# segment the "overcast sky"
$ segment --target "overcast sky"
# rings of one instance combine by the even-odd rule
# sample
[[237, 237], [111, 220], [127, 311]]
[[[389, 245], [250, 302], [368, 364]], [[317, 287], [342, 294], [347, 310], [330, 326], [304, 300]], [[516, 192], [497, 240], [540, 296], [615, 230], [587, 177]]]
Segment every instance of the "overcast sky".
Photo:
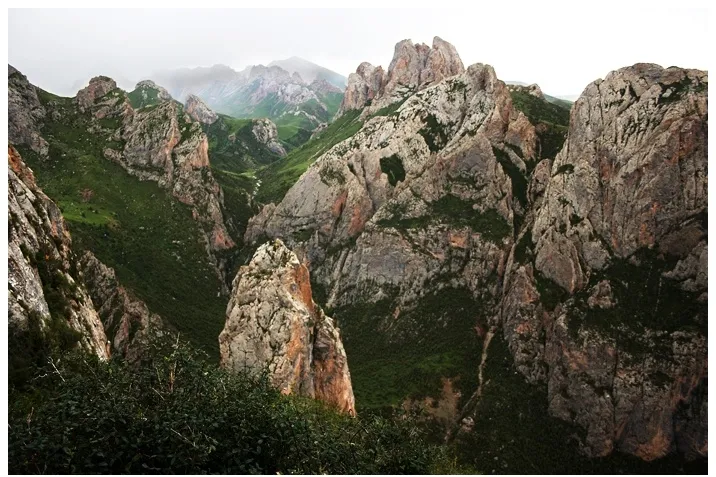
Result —
[[113, 77], [123, 86], [133, 84], [160, 69], [226, 64], [236, 69], [298, 55], [347, 76], [364, 60], [388, 68], [396, 42], [406, 38], [430, 44], [435, 34], [454, 44], [466, 66], [477, 62], [492, 64], [501, 80], [537, 82], [545, 92], [555, 95], [579, 94], [592, 80], [604, 77], [609, 71], [638, 62], [651, 62], [663, 65], [707, 69], [707, 16], [705, 10], [657, 7], [651, 8], [601, 7], [590, 1], [591, 11], [577, 5], [552, 12], [521, 7], [506, 3], [504, 8], [461, 10], [445, 8], [438, 10], [337, 10], [315, 9], [293, 10], [165, 10], [87, 10], [9, 9], [9, 62], [37, 85], [57, 94], [72, 95], [92, 76], [103, 74]]

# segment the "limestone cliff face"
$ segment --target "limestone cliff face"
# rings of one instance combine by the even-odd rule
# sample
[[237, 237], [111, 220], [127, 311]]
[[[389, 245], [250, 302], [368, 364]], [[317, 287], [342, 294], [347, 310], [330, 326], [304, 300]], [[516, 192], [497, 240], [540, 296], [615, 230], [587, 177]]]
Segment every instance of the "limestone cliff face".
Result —
[[187, 96], [185, 103], [185, 110], [194, 120], [204, 124], [213, 124], [218, 119], [218, 115], [207, 106], [206, 103], [197, 96], [191, 94]]
[[[513, 113], [509, 92], [490, 66], [472, 65], [464, 74], [449, 78], [412, 96], [392, 115], [372, 118], [356, 135], [331, 149], [312, 165], [278, 205], [269, 205], [250, 221], [245, 238], [248, 243], [256, 242], [261, 236], [280, 237], [311, 262], [315, 279], [329, 289], [329, 304], [341, 305], [360, 300], [376, 301], [389, 289], [397, 288], [404, 305], [411, 302], [446, 276], [453, 276], [462, 285], [493, 298], [497, 292], [497, 282], [487, 277], [500, 273], [511, 244], [514, 200], [511, 181], [497, 157], [523, 162], [511, 148], [505, 146], [506, 133], [519, 116]], [[533, 150], [534, 134], [525, 133], [523, 139], [516, 135], [512, 141], [523, 144], [523, 150]]]
[[28, 82], [27, 78], [12, 66], [8, 64], [8, 138], [11, 143], [17, 145], [27, 145], [35, 152], [43, 156], [48, 154], [48, 144], [39, 132], [43, 119], [47, 113], [38, 98], [36, 88]]
[[253, 121], [252, 133], [253, 135], [259, 143], [264, 145], [272, 152], [282, 157], [286, 156], [286, 151], [280, 143], [278, 139], [278, 132], [275, 123], [268, 119], [263, 118], [261, 119], [257, 119]]
[[82, 274], [82, 279], [97, 309], [112, 349], [112, 354], [118, 354], [130, 362], [140, 359], [148, 348], [169, 335], [169, 328], [159, 315], [150, 312], [145, 303], [137, 298], [119, 283], [114, 270], [101, 262], [88, 250], [79, 260], [78, 267]]
[[58, 338], [50, 335], [68, 327], [77, 333], [78, 345], [103, 359], [107, 359], [109, 355], [105, 333], [92, 301], [78, 276], [75, 258], [72, 252], [70, 236], [59, 209], [36, 185], [33, 174], [13, 147], [8, 148], [8, 226], [9, 230], [8, 257], [9, 323], [11, 346], [21, 341], [24, 334], [40, 331], [47, 339]]
[[[547, 387], [550, 414], [584, 429], [583, 452], [602, 457], [618, 450], [651, 461], [676, 450], [691, 459], [707, 453], [706, 421], [707, 223], [707, 73], [640, 64], [614, 72], [587, 87], [572, 109], [568, 138], [557, 158], [539, 156], [539, 130], [513, 106], [508, 89], [487, 65], [476, 65], [409, 96], [394, 112], [369, 119], [357, 134], [322, 154], [278, 204], [269, 204], [250, 221], [245, 237], [247, 244], [278, 236], [311, 265], [314, 281], [325, 289], [329, 305], [339, 310], [354, 303], [376, 303], [389, 299], [395, 311], [376, 326], [387, 331], [425, 295], [446, 287], [465, 287], [479, 303], [490, 331], [502, 331], [517, 368], [528, 381]], [[368, 85], [376, 70], [364, 63], [348, 85], [345, 101], [361, 101], [386, 89], [384, 79]], [[401, 53], [404, 81], [420, 84], [420, 75], [409, 74], [412, 55]]]
[[705, 339], [707, 291], [707, 73], [699, 71], [639, 64], [613, 72], [588, 86], [572, 110], [568, 139], [552, 165], [549, 178], [545, 175], [546, 165], [534, 176], [529, 190], [536, 192], [534, 207], [508, 265], [502, 308], [503, 329], [518, 367], [531, 381], [548, 383], [549, 413], [586, 429], [585, 449], [590, 455], [603, 456], [617, 449], [651, 461], [676, 450], [691, 458], [707, 454], [706, 419], [707, 348]]
[[[89, 86], [78, 93], [76, 101], [83, 109], [99, 119], [116, 119], [121, 126], [118, 130], [107, 131], [117, 143], [123, 144], [121, 149], [106, 148], [104, 152], [105, 157], [121, 165], [131, 174], [143, 180], [152, 180], [170, 191], [180, 201], [193, 207], [195, 218], [203, 225], [207, 235], [207, 246], [212, 251], [220, 251], [234, 247], [234, 242], [227, 231], [222, 214], [223, 193], [211, 173], [209, 165], [208, 141], [199, 124], [191, 120], [180, 105], [172, 100], [163, 100], [152, 107], [133, 109], [124, 93], [117, 89], [113, 80], [103, 77], [91, 79]], [[96, 129], [103, 131], [99, 124]]]
[[381, 67], [374, 67], [368, 63], [362, 63], [355, 72], [349, 76], [344, 98], [339, 113], [369, 106], [369, 114], [389, 105], [404, 99], [412, 93], [439, 82], [445, 78], [464, 72], [464, 67], [454, 46], [438, 37], [434, 37], [432, 48], [424, 44], [413, 44], [411, 40], [404, 40], [396, 44], [393, 58], [386, 74]]
[[91, 108], [98, 100], [117, 88], [116, 82], [111, 78], [104, 76], [99, 76], [91, 79], [88, 85], [77, 93], [75, 100], [79, 107], [80, 111], [84, 112]]
[[229, 369], [268, 370], [272, 383], [284, 393], [293, 393], [322, 400], [344, 412], [354, 414], [355, 405], [347, 361], [338, 330], [334, 323], [313, 300], [308, 269], [279, 239], [260, 246], [247, 266], [241, 267], [234, 281], [231, 298], [227, 310], [226, 325], [219, 337], [221, 365]]

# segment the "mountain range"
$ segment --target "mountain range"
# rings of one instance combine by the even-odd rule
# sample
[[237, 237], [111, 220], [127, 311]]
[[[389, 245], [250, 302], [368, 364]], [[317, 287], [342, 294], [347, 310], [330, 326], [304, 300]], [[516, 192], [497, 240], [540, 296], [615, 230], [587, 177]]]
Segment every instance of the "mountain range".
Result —
[[319, 124], [330, 122], [337, 111], [345, 84], [345, 78], [336, 73], [300, 58], [294, 57], [286, 60], [272, 62], [267, 66], [255, 65], [238, 72], [224, 65], [217, 65], [207, 68], [183, 69], [158, 73], [153, 78], [157, 84], [164, 86], [178, 101], [183, 101], [190, 93], [198, 96], [217, 112], [239, 118], [269, 118], [278, 125], [281, 139], [294, 144], [301, 144]]
[[[19, 472], [49, 472], [386, 473], [701, 473], [707, 464], [707, 143], [707, 72], [642, 63], [620, 68], [589, 84], [574, 104], [545, 95], [537, 85], [505, 84], [487, 64], [464, 65], [454, 45], [436, 36], [431, 45], [400, 41], [387, 68], [361, 62], [340, 91], [341, 76], [296, 58], [239, 71], [223, 66], [165, 72], [124, 92], [111, 77], [95, 77], [72, 98], [57, 97], [29, 83], [22, 73], [9, 65], [9, 199], [10, 469]], [[206, 355], [196, 361], [181, 353], [180, 337]], [[106, 398], [98, 399], [71, 386], [87, 382]]]

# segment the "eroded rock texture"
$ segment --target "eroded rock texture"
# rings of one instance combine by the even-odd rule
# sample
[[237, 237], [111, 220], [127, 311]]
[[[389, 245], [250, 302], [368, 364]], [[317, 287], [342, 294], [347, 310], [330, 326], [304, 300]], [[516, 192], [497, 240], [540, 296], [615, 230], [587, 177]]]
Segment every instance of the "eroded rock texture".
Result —
[[454, 46], [436, 36], [433, 40], [432, 48], [424, 44], [413, 44], [411, 40], [404, 40], [396, 44], [393, 58], [387, 72], [380, 67], [375, 67], [365, 61], [349, 76], [343, 101], [338, 114], [354, 109], [361, 109], [369, 105], [365, 114], [374, 112], [393, 103], [403, 100], [414, 92], [439, 82], [444, 79], [464, 72], [464, 66]]
[[293, 393], [322, 400], [344, 412], [354, 414], [355, 405], [346, 356], [338, 330], [334, 323], [313, 300], [308, 269], [279, 239], [260, 246], [247, 266], [241, 267], [234, 281], [225, 327], [219, 337], [221, 365], [229, 369], [267, 370], [273, 384], [285, 394]]
[[43, 119], [47, 113], [38, 98], [36, 88], [28, 82], [26, 77], [12, 66], [8, 64], [8, 138], [10, 143], [18, 145], [26, 144], [35, 152], [43, 156], [48, 154], [48, 144], [39, 132]]
[[707, 380], [706, 312], [707, 292], [707, 73], [699, 71], [639, 64], [613, 72], [588, 86], [572, 110], [568, 140], [554, 161], [548, 182], [535, 172], [529, 191], [544, 191], [516, 246], [508, 270], [502, 306], [503, 328], [518, 367], [532, 382], [547, 382], [551, 414], [586, 429], [585, 451], [592, 456], [604, 456], [617, 449], [651, 461], [678, 449], [690, 458], [707, 455], [706, 421], [701, 410], [706, 406], [703, 393]]
[[113, 269], [103, 264], [88, 250], [81, 258], [78, 265], [81, 272], [83, 281], [96, 307], [112, 349], [112, 354], [118, 354], [130, 362], [136, 361], [142, 357], [150, 347], [169, 335], [169, 328], [159, 315], [150, 312], [145, 303], [134, 296], [131, 291], [122, 286], [119, 282]]
[[207, 106], [197, 95], [189, 94], [186, 99], [185, 104], [185, 110], [194, 120], [204, 124], [213, 124], [218, 119], [218, 115]]
[[261, 118], [263, 119], [257, 119], [253, 121], [252, 134], [259, 143], [265, 145], [272, 152], [282, 157], [286, 155], [286, 151], [279, 141], [278, 136], [278, 132], [275, 124], [269, 119]]
[[[520, 116], [513, 113], [509, 93], [490, 66], [478, 65], [410, 97], [393, 115], [374, 117], [354, 136], [326, 152], [288, 192], [280, 204], [267, 206], [250, 221], [245, 238], [250, 244], [264, 237], [280, 237], [309, 260], [316, 280], [329, 289], [329, 305], [338, 306], [358, 301], [376, 301], [395, 288], [406, 305], [437, 284], [453, 281], [491, 299], [496, 296], [499, 277], [511, 244], [514, 200], [511, 180], [499, 161], [523, 161], [512, 149], [505, 146], [506, 133]], [[525, 150], [533, 150], [534, 134], [528, 132], [511, 138]]]
[[[278, 236], [310, 264], [315, 282], [324, 289], [328, 305], [337, 308], [389, 299], [394, 312], [376, 325], [381, 333], [394, 328], [421, 298], [446, 287], [467, 288], [480, 306], [479, 314], [489, 326], [502, 330], [516, 366], [528, 381], [548, 387], [548, 413], [584, 429], [583, 451], [590, 456], [605, 456], [617, 450], [651, 461], [677, 450], [690, 458], [706, 455], [706, 388], [707, 182], [707, 73], [641, 64], [614, 72], [587, 87], [572, 109], [568, 140], [556, 158], [540, 156], [540, 130], [513, 106], [508, 90], [489, 66], [477, 65], [412, 94], [393, 111], [382, 112], [369, 119], [358, 133], [324, 153], [277, 204], [269, 204], [250, 221], [245, 237], [247, 244]], [[345, 101], [374, 105], [388, 81], [370, 64], [362, 64], [349, 82]], [[422, 75], [410, 73], [413, 55], [400, 53], [400, 78], [420, 89]]]
[[[75, 257], [72, 252], [70, 235], [58, 207], [37, 186], [32, 172], [24, 163], [15, 149], [11, 145], [8, 149], [8, 222], [9, 233], [8, 254], [8, 313], [11, 348], [23, 342], [25, 336], [38, 333], [48, 340], [68, 340], [66, 329], [75, 331], [72, 341], [77, 340], [78, 345], [103, 359], [110, 357], [104, 329], [90, 297], [79, 279]], [[18, 352], [32, 352], [27, 348]]]

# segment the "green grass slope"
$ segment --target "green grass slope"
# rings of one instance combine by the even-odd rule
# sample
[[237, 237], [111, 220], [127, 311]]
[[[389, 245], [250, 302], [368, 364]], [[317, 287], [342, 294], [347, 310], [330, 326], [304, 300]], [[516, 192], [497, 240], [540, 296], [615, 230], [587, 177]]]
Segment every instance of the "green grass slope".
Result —
[[55, 105], [49, 107], [59, 112], [60, 118], [54, 122], [49, 114], [42, 133], [50, 144], [49, 159], [41, 159], [26, 148], [21, 148], [21, 155], [34, 170], [39, 185], [60, 207], [72, 233], [74, 248], [79, 251], [86, 249], [93, 251], [99, 259], [116, 270], [119, 280], [191, 341], [208, 352], [214, 359], [218, 358], [218, 336], [224, 324], [227, 299], [218, 295], [220, 282], [209, 262], [201, 237], [200, 225], [193, 220], [190, 208], [178, 202], [154, 182], [137, 180], [101, 154], [105, 147], [122, 147], [117, 143], [113, 144], [103, 139], [101, 134], [87, 132], [89, 117], [77, 112], [71, 99], [41, 94], [44, 101], [52, 100]]

